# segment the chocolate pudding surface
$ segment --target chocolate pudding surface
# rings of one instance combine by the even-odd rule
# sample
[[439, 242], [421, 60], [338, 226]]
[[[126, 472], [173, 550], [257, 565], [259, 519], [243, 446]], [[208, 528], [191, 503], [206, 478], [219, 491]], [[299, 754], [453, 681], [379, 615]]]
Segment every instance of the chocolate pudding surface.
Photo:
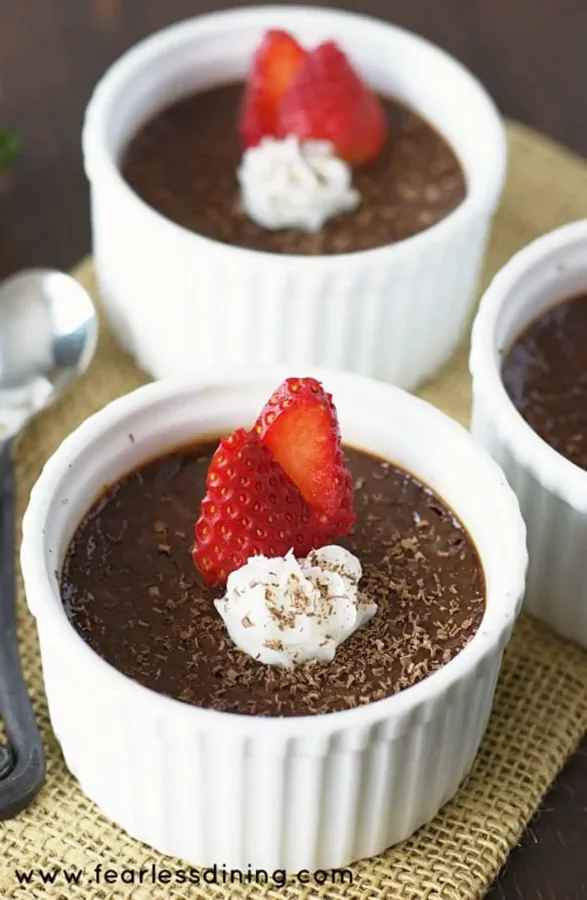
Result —
[[79, 527], [67, 553], [60, 581], [63, 604], [75, 629], [96, 652], [117, 669], [151, 689], [198, 706], [237, 713], [282, 716], [314, 714], [346, 709], [381, 699], [413, 685], [441, 667], [462, 650], [480, 626], [485, 606], [485, 583], [481, 562], [469, 536], [445, 504], [430, 490], [406, 472], [360, 451], [344, 448], [355, 482], [357, 522], [353, 534], [340, 542], [360, 559], [364, 571], [359, 587], [379, 604], [374, 618], [338, 647], [333, 663], [307, 662], [290, 671], [257, 662], [233, 644], [213, 603], [223, 590], [205, 586], [191, 560], [194, 524], [204, 492], [208, 467], [217, 442], [181, 449], [140, 468], [105, 493]]
[[267, 231], [248, 218], [240, 207], [237, 172], [243, 153], [237, 131], [243, 84], [225, 85], [183, 98], [148, 121], [131, 140], [121, 160], [122, 174], [134, 191], [151, 207], [186, 228], [220, 242], [268, 252], [309, 255], [346, 253], [387, 245], [417, 234], [444, 218], [462, 202], [467, 192], [463, 169], [449, 144], [431, 125], [414, 112], [391, 98], [381, 98], [390, 124], [388, 142], [376, 161], [354, 172], [354, 183], [362, 198], [357, 210], [334, 217], [318, 233], [308, 234], [295, 230]]
[[566, 300], [547, 311], [529, 326], [517, 339], [504, 360], [502, 374], [504, 385], [513, 403], [533, 430], [552, 447], [582, 469], [587, 470], [587, 293]]

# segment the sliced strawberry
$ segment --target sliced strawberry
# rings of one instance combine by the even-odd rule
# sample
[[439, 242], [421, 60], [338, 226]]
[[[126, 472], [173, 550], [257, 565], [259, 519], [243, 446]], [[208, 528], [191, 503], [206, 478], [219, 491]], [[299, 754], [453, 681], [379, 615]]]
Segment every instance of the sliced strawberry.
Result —
[[284, 31], [270, 30], [265, 35], [254, 56], [243, 99], [240, 116], [239, 130], [243, 144], [248, 147], [257, 145], [263, 137], [275, 135], [276, 131], [277, 105], [295, 76], [306, 53], [293, 37]]
[[331, 397], [317, 380], [312, 378], [289, 378], [278, 387], [261, 412], [255, 427], [260, 439], [299, 489], [303, 497], [313, 509], [325, 531], [333, 538], [347, 534], [354, 520], [352, 479], [344, 460], [337, 414]]
[[348, 534], [356, 518], [354, 510], [354, 489], [352, 476], [348, 468], [343, 475], [343, 487], [341, 491], [341, 506], [332, 514], [328, 515], [311, 510], [309, 522], [313, 540], [316, 546], [323, 546], [337, 542], [342, 537]]
[[310, 510], [296, 487], [272, 456], [270, 450], [260, 442], [256, 433], [240, 429], [221, 441], [211, 461], [206, 482], [207, 489], [195, 527], [195, 544], [192, 555], [195, 564], [208, 584], [224, 584], [229, 573], [245, 564], [253, 555], [284, 556], [292, 547], [296, 555], [303, 556], [324, 543], [322, 527], [318, 521], [310, 522]]
[[387, 121], [379, 99], [354, 70], [346, 56], [333, 41], [329, 41], [320, 45], [305, 56], [293, 80], [279, 102], [277, 128], [278, 136], [296, 135], [300, 140], [324, 140], [332, 143], [338, 155], [354, 167], [376, 158], [381, 151], [387, 136]]

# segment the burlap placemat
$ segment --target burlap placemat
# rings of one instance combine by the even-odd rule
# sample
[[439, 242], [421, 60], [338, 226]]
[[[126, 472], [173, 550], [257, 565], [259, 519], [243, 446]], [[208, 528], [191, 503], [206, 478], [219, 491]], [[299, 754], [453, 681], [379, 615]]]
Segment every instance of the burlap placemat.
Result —
[[[456, 797], [429, 826], [423, 828], [406, 843], [378, 857], [352, 866], [352, 885], [251, 885], [245, 886], [152, 884], [149, 879], [138, 885], [138, 870], [155, 865], [172, 871], [182, 868], [181, 861], [162, 857], [128, 836], [101, 815], [66, 770], [48, 722], [34, 626], [27, 612], [19, 582], [20, 636], [24, 667], [46, 743], [48, 762], [46, 786], [33, 807], [14, 821], [0, 824], [0, 896], [4, 898], [71, 898], [75, 900], [213, 898], [266, 898], [296, 900], [312, 897], [381, 900], [471, 900], [484, 894], [552, 780], [587, 728], [587, 655], [524, 618], [518, 624], [505, 659], [489, 729], [471, 775]], [[511, 159], [509, 179], [489, 249], [485, 280], [514, 252], [537, 235], [574, 218], [587, 216], [587, 164], [553, 143], [513, 123], [509, 127]], [[44, 460], [79, 422], [112, 399], [145, 381], [115, 344], [104, 326], [96, 360], [78, 388], [30, 427], [15, 452], [19, 517]], [[421, 394], [464, 422], [468, 418], [470, 394], [464, 347], [439, 378]], [[94, 869], [99, 863], [120, 873], [117, 885], [95, 883]], [[77, 270], [78, 277], [94, 292], [91, 263], [87, 261]], [[39, 870], [54, 878], [53, 884], [44, 884]], [[64, 869], [72, 880], [79, 876], [79, 884], [67, 884]], [[29, 884], [19, 884], [17, 871], [29, 879]]]

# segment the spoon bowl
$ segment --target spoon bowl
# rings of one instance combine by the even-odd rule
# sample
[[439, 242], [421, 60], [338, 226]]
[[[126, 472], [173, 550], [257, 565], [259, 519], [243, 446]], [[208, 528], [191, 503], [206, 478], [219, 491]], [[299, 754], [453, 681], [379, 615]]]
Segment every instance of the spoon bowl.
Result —
[[79, 283], [64, 273], [48, 269], [30, 269], [17, 274], [0, 285], [0, 442], [13, 437], [33, 415], [51, 403], [87, 368], [95, 350], [98, 333], [97, 316], [90, 297]]

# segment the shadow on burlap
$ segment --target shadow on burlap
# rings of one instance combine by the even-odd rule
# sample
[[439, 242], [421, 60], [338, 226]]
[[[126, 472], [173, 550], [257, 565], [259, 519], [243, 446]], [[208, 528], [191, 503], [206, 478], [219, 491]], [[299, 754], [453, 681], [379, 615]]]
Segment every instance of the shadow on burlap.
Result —
[[[97, 884], [92, 880], [95, 866], [138, 870], [154, 863], [160, 868], [185, 869], [183, 862], [162, 857], [112, 825], [81, 792], [65, 767], [48, 721], [34, 626], [25, 605], [19, 580], [19, 624], [23, 665], [46, 742], [48, 765], [46, 786], [32, 808], [14, 821], [0, 824], [0, 896], [9, 900], [21, 898], [77, 900], [211, 898], [269, 898], [289, 900], [318, 897], [379, 900], [471, 900], [482, 896], [520, 835], [547, 788], [587, 728], [587, 655], [522, 616], [505, 657], [491, 721], [474, 769], [456, 797], [431, 824], [419, 830], [410, 840], [381, 856], [352, 866], [353, 885], [299, 885], [290, 880], [286, 886], [173, 885]], [[573, 219], [587, 216], [587, 164], [529, 130], [510, 123], [510, 174], [488, 255], [485, 281], [508, 257], [535, 236]], [[78, 388], [28, 429], [16, 451], [18, 507], [22, 515], [31, 487], [45, 459], [80, 421], [115, 397], [139, 385], [145, 379], [116, 346], [104, 326], [96, 360]], [[471, 395], [466, 368], [467, 347], [462, 349], [437, 380], [421, 392], [423, 396], [466, 423]], [[58, 873], [53, 885], [43, 885], [37, 875], [29, 886], [19, 886], [15, 871], [32, 868], [53, 872], [57, 869], [83, 870], [79, 885], [68, 885]], [[78, 270], [78, 277], [94, 292], [91, 264], [88, 260]]]

